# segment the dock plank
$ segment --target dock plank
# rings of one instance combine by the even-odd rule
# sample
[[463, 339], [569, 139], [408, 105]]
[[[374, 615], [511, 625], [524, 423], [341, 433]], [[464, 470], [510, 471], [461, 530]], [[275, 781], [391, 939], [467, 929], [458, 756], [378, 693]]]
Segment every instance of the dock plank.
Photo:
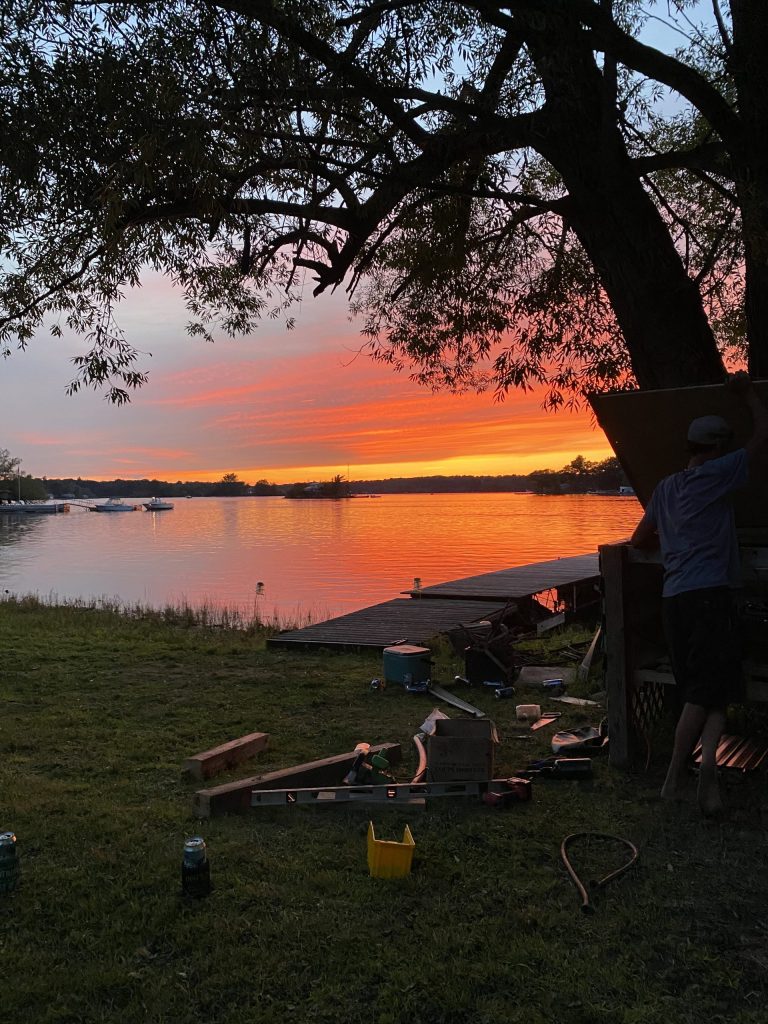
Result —
[[469, 623], [503, 613], [506, 602], [468, 601], [421, 598], [417, 600], [399, 598], [296, 630], [283, 632], [267, 640], [269, 647], [303, 647], [323, 646], [365, 648], [376, 650], [404, 641], [422, 644], [438, 634], [454, 628], [461, 623]]

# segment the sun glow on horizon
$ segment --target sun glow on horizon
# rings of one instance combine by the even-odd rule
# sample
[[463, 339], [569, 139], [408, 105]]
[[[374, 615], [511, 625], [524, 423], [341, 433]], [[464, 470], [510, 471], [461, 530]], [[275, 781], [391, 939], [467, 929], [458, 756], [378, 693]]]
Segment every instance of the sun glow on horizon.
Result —
[[[22, 461], [23, 470], [36, 477], [215, 482], [228, 472], [251, 484], [263, 479], [276, 484], [329, 479], [338, 474], [354, 480], [441, 475], [523, 475], [538, 469], [560, 469], [578, 455], [597, 462], [612, 455], [609, 444], [588, 411], [547, 413], [542, 409], [543, 391], [512, 393], [501, 403], [490, 394], [430, 392], [374, 360], [352, 357], [359, 347], [359, 335], [333, 303], [314, 306], [303, 329], [288, 333], [265, 324], [255, 337], [203, 346], [183, 338], [168, 290], [155, 282], [131, 304], [132, 327], [145, 350], [156, 352], [150, 379], [127, 406], [115, 408], [91, 391], [66, 399], [62, 383], [70, 374], [65, 343], [40, 337], [26, 354], [6, 364], [0, 381], [8, 425], [0, 443]], [[26, 414], [34, 400], [34, 422]]]
[[96, 480], [129, 479], [156, 479], [168, 482], [218, 482], [225, 473], [235, 473], [240, 480], [250, 484], [263, 480], [276, 484], [329, 480], [338, 474], [351, 481], [438, 476], [490, 476], [525, 475], [538, 470], [559, 470], [579, 455], [590, 461], [600, 462], [613, 454], [607, 443], [603, 446], [590, 447], [582, 446], [577, 451], [569, 449], [555, 450], [544, 454], [538, 451], [527, 456], [490, 455], [486, 456], [457, 456], [434, 460], [360, 464], [319, 464], [282, 467], [223, 466], [213, 470], [202, 469], [178, 474], [159, 469], [142, 473], [126, 473], [124, 466], [112, 475], [95, 475], [90, 478]]

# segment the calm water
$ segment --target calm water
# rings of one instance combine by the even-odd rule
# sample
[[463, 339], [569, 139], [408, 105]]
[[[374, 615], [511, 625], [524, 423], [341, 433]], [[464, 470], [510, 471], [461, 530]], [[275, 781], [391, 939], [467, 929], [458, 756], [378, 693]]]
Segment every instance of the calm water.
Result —
[[95, 514], [74, 505], [68, 514], [25, 520], [0, 515], [0, 590], [58, 598], [111, 598], [158, 607], [179, 602], [236, 607], [249, 614], [256, 608], [265, 619], [276, 613], [284, 620], [312, 616], [315, 620], [347, 612], [396, 597], [420, 576], [423, 586], [521, 564], [594, 551], [598, 544], [622, 539], [631, 532], [641, 513], [636, 499], [587, 495], [541, 496], [526, 494], [452, 494], [448, 495], [389, 495], [336, 502], [274, 498], [210, 498], [176, 499], [174, 511]]

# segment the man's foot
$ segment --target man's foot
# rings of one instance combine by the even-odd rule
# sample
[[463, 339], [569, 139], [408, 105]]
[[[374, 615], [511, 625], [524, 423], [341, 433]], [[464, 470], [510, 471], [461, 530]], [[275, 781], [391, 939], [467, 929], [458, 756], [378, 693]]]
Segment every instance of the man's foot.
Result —
[[674, 773], [668, 773], [661, 790], [660, 794], [661, 800], [670, 803], [677, 803], [682, 802], [685, 798], [686, 778], [678, 778]]
[[685, 798], [685, 795], [681, 787], [673, 786], [665, 783], [660, 792], [660, 797], [662, 801], [670, 804], [683, 802]]
[[702, 768], [699, 773], [698, 794], [698, 802], [701, 812], [708, 817], [716, 817], [722, 814], [724, 809], [716, 769], [706, 769]]

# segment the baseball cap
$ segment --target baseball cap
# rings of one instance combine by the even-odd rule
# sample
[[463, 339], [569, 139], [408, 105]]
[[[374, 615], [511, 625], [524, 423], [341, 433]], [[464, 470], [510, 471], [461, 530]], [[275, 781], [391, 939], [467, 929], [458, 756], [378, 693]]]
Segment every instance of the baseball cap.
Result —
[[729, 439], [733, 436], [733, 431], [729, 423], [721, 417], [716, 415], [707, 415], [694, 419], [689, 425], [687, 437], [688, 441], [699, 445], [712, 446]]

